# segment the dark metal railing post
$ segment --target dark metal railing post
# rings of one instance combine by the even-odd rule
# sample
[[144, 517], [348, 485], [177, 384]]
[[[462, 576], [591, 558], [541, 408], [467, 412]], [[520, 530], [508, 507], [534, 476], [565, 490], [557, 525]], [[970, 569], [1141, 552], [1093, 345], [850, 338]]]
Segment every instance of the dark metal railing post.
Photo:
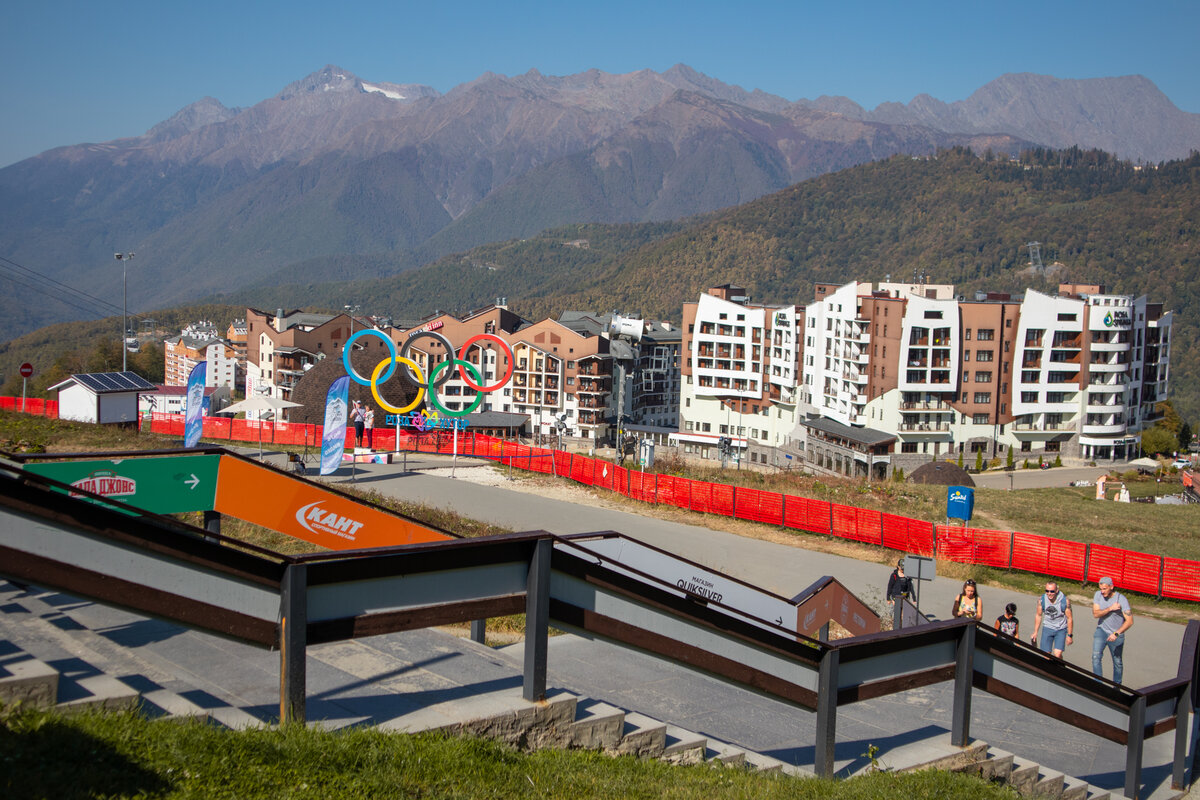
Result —
[[822, 656], [819, 669], [814, 770], [818, 777], [833, 778], [835, 769], [836, 720], [837, 712], [838, 678], [840, 659], [840, 650], [828, 648]]
[[216, 511], [208, 510], [203, 511], [203, 519], [204, 527], [208, 532], [218, 536], [221, 534], [221, 513]]
[[297, 722], [303, 724], [306, 719], [307, 574], [305, 565], [294, 564], [286, 566], [281, 586], [281, 609], [279, 629], [280, 663], [280, 723]]
[[1144, 695], [1138, 695], [1134, 701], [1129, 712], [1129, 720], [1128, 735], [1126, 744], [1127, 750], [1125, 776], [1124, 794], [1133, 800], [1138, 800], [1140, 792], [1145, 730], [1146, 699]]
[[486, 627], [487, 619], [480, 619], [476, 620], [472, 620], [470, 624], [470, 639], [475, 642], [482, 644], [486, 643], [485, 642]]
[[1187, 753], [1189, 741], [1191, 737], [1188, 723], [1191, 704], [1192, 685], [1190, 681], [1177, 698], [1175, 710], [1175, 735], [1172, 777], [1172, 789], [1181, 790], [1186, 789], [1187, 771]]
[[539, 701], [545, 699], [548, 643], [548, 617], [552, 540], [545, 537], [536, 543], [530, 562], [527, 581], [524, 662], [523, 696], [526, 701]]
[[963, 629], [958, 640], [957, 647], [953, 701], [951, 742], [953, 746], [964, 747], [969, 745], [973, 674], [973, 659], [975, 644], [976, 627], [974, 623], [969, 623]]

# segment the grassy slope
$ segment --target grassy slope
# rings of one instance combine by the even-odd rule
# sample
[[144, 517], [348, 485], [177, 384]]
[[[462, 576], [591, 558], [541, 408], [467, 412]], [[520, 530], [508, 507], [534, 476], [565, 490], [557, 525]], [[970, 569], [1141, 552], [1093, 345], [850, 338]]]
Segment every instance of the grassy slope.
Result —
[[681, 767], [632, 757], [610, 758], [594, 752], [548, 751], [527, 754], [487, 741], [383, 733], [369, 728], [329, 732], [293, 726], [278, 730], [227, 731], [193, 721], [170, 724], [150, 722], [131, 714], [88, 714], [65, 718], [47, 712], [0, 710], [0, 746], [4, 767], [0, 772], [0, 795], [9, 800], [50, 797], [66, 800], [135, 797], [255, 800], [259, 798], [510, 798], [545, 797], [707, 800], [714, 798], [795, 798], [802, 800], [886, 800], [898, 797], [935, 797], [954, 800], [1016, 800], [1016, 792], [977, 779], [938, 771], [899, 776], [884, 771], [856, 781], [794, 780], [728, 768]]

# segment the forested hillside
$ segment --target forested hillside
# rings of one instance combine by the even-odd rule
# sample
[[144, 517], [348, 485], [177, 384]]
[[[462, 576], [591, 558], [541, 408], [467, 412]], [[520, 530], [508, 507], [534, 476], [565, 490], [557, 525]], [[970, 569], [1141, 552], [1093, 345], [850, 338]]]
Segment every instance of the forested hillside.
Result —
[[[1200, 411], [1200, 357], [1196, 321], [1200, 306], [1200, 156], [1141, 169], [1098, 151], [1029, 151], [1018, 161], [952, 149], [931, 158], [896, 157], [810, 180], [759, 200], [684, 224], [569, 226], [530, 239], [489, 245], [443, 259], [429, 267], [380, 280], [333, 284], [279, 285], [227, 299], [265, 306], [316, 304], [334, 307], [353, 301], [373, 312], [420, 316], [435, 310], [467, 310], [506, 296], [512, 309], [531, 318], [568, 309], [614, 310], [679, 320], [681, 306], [709, 286], [730, 282], [746, 286], [754, 300], [789, 304], [810, 302], [815, 282], [907, 280], [919, 271], [931, 282], [956, 283], [964, 295], [980, 289], [1018, 293], [1029, 287], [1052, 292], [1060, 282], [1103, 283], [1113, 292], [1149, 295], [1177, 312], [1171, 392], [1184, 418], [1195, 419]], [[1039, 241], [1047, 275], [1030, 273], [1026, 243]]]

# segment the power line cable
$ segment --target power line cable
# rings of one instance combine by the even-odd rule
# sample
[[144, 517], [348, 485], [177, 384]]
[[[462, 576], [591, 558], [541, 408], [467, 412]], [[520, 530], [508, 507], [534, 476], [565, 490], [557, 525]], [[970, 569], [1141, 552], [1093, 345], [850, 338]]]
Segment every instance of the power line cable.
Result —
[[[103, 318], [123, 311], [121, 307], [31, 269], [7, 257], [0, 256], [0, 270], [9, 270], [23, 277], [31, 278], [41, 282], [50, 284], [77, 296], [75, 300], [95, 304], [86, 308], [56, 293], [49, 292], [42, 286], [25, 283], [10, 275], [5, 275], [0, 271], [0, 277], [5, 277], [17, 284], [57, 300], [84, 312]], [[125, 316], [141, 320], [150, 319], [144, 315], [128, 311]]]

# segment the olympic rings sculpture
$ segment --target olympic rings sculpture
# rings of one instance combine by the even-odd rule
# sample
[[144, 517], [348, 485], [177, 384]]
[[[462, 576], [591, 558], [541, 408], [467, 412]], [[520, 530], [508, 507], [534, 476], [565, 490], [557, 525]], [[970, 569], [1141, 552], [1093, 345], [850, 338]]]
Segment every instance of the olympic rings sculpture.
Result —
[[[454, 358], [439, 363], [432, 368], [427, 382], [420, 366], [408, 354], [414, 342], [426, 337], [436, 340], [443, 345], [447, 353], [455, 353], [453, 346], [445, 335], [432, 331], [420, 331], [409, 336], [398, 354], [394, 342], [382, 332], [375, 329], [366, 329], [353, 333], [347, 340], [343, 349], [343, 364], [347, 375], [356, 383], [369, 387], [375, 400], [383, 410], [399, 415], [407, 414], [419, 405], [427, 392], [431, 405], [443, 415], [453, 417], [464, 416], [474, 411], [482, 401], [484, 394], [498, 390], [508, 383], [514, 369], [514, 355], [508, 344], [500, 337], [489, 333], [479, 334], [469, 338]], [[507, 370], [500, 380], [489, 386], [482, 385], [483, 377], [475, 366], [466, 360], [472, 345], [483, 340], [495, 341], [507, 356]], [[349, 361], [353, 343], [363, 336], [374, 336], [380, 339], [388, 349], [389, 356], [378, 363], [369, 379], [360, 376]], [[398, 364], [403, 364], [409, 379], [419, 387], [416, 398], [405, 407], [396, 407], [386, 402], [379, 393], [378, 385], [392, 377]], [[435, 390], [454, 375], [449, 368], [453, 365], [457, 366], [459, 375], [465, 384], [476, 392], [475, 400], [464, 410], [453, 412], [442, 405]]]

